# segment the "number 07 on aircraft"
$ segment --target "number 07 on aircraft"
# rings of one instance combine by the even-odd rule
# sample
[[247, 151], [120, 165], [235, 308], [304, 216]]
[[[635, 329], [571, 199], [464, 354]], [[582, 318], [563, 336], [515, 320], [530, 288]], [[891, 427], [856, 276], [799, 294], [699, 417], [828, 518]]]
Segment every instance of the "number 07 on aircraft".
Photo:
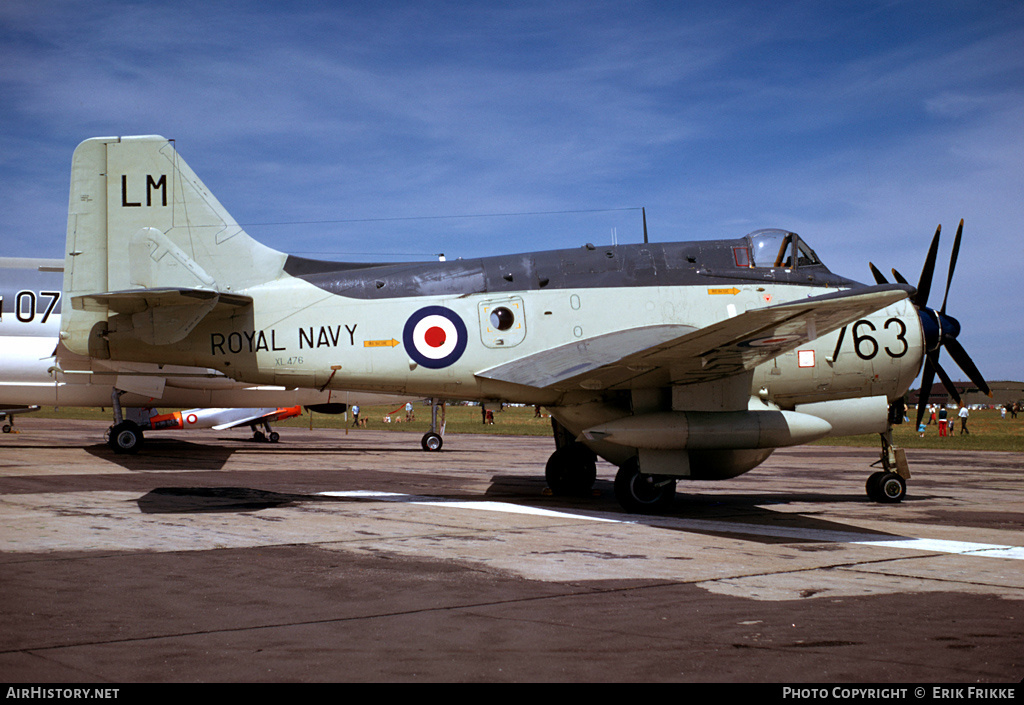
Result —
[[71, 351], [99, 358], [214, 368], [237, 380], [258, 384], [373, 391], [447, 399], [514, 402], [546, 406], [552, 414], [556, 448], [546, 466], [546, 478], [554, 493], [585, 493], [595, 481], [598, 455], [616, 465], [615, 496], [629, 511], [662, 511], [672, 502], [678, 480], [726, 479], [750, 471], [777, 449], [833, 435], [880, 433], [882, 469], [867, 480], [868, 495], [879, 501], [902, 500], [909, 472], [903, 454], [890, 443], [892, 414], [924, 363], [927, 388], [936, 372], [950, 386], [937, 358], [943, 346], [980, 388], [988, 388], [955, 337], [960, 327], [952, 317], [926, 307], [938, 241], [937, 232], [916, 289], [900, 277], [890, 285], [874, 267], [876, 284], [868, 286], [833, 274], [796, 233], [766, 229], [732, 240], [650, 243], [637, 244], [560, 250], [426, 263], [378, 264], [313, 261], [272, 250], [249, 237], [163, 137], [90, 138], [76, 148], [72, 165], [64, 288], [73, 310], [61, 320], [61, 339]]

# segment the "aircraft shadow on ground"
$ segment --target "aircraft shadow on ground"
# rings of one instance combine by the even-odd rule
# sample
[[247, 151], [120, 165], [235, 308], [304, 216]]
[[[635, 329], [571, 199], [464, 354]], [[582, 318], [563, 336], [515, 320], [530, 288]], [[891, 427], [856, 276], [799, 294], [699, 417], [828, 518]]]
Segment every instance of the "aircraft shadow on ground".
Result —
[[139, 453], [132, 455], [115, 453], [107, 444], [98, 444], [83, 448], [86, 452], [98, 458], [116, 463], [127, 470], [136, 472], [157, 471], [174, 471], [221, 470], [237, 449], [223, 446], [212, 446], [174, 439], [147, 439], [143, 448]]
[[[383, 502], [416, 502], [426, 498], [414, 496], [384, 499], [378, 496], [334, 496], [294, 493], [285, 493], [242, 487], [161, 487], [152, 490], [136, 501], [142, 513], [153, 514], [232, 513], [270, 509], [305, 503], [377, 504]], [[454, 498], [437, 496], [429, 499], [454, 499], [465, 501], [470, 498], [464, 495]]]
[[[509, 491], [514, 487], [539, 495], [544, 485], [543, 478], [515, 477], [501, 478], [501, 493], [507, 503], [591, 516], [596, 514], [615, 520], [672, 532], [738, 539], [763, 544], [791, 543], [803, 545], [805, 550], [829, 550], [829, 546], [856, 541], [905, 538], [897, 534], [871, 530], [792, 512], [779, 512], [762, 505], [781, 503], [778, 495], [722, 495], [703, 498], [701, 502], [691, 502], [687, 496], [680, 496], [670, 511], [657, 515], [626, 514], [614, 501], [610, 483], [597, 483], [593, 498], [572, 499], [543, 497], [543, 501], [524, 501], [521, 492], [516, 497]], [[163, 487], [153, 489], [137, 501], [141, 512], [150, 514], [242, 513], [309, 503], [382, 503], [431, 501], [442, 505], [446, 502], [495, 501], [496, 493], [487, 492], [482, 496], [468, 494], [395, 497], [354, 496], [336, 497], [315, 494], [285, 493], [242, 487]], [[837, 501], [835, 496], [805, 495], [793, 496], [792, 501]]]
[[253, 511], [286, 506], [301, 502], [324, 501], [330, 499], [308, 495], [281, 493], [241, 487], [166, 487], [153, 489], [138, 500], [138, 506], [144, 514], [232, 513]]
[[[104, 443], [85, 447], [85, 451], [96, 457], [113, 462], [131, 471], [188, 470], [219, 470], [238, 452], [266, 451], [281, 455], [300, 454], [346, 454], [374, 452], [383, 452], [379, 446], [347, 446], [334, 448], [291, 446], [280, 443], [274, 444], [240, 440], [238, 446], [211, 445], [171, 438], [153, 439], [146, 438], [144, 447], [136, 454], [117, 454]], [[386, 448], [387, 453], [411, 453], [419, 455], [425, 453], [419, 446], [404, 448]]]

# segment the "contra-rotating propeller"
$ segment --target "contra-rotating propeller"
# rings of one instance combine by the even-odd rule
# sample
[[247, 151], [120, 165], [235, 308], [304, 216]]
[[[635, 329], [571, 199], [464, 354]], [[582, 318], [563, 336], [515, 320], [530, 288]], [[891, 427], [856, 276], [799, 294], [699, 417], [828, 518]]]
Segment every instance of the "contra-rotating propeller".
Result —
[[[917, 414], [917, 427], [921, 424], [936, 373], [945, 388], [957, 403], [961, 403], [961, 398], [952, 381], [938, 362], [940, 350], [944, 347], [959, 367], [979, 390], [991, 396], [990, 389], [968, 354], [956, 339], [960, 331], [960, 322], [945, 313], [950, 285], [958, 256], [964, 221], [961, 219], [955, 238], [948, 271], [946, 287], [941, 307], [938, 312], [927, 306], [936, 261], [941, 225], [936, 229], [916, 290], [910, 298], [918, 311], [924, 333], [926, 358], [923, 369]], [[886, 279], [873, 264], [868, 264], [877, 283], [886, 284]], [[893, 275], [900, 283], [908, 283], [894, 268]]]

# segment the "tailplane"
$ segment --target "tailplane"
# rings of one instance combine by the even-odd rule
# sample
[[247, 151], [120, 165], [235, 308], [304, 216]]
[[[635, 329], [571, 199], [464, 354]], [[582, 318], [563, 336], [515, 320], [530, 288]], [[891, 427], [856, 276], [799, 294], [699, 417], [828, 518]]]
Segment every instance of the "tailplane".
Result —
[[73, 352], [108, 358], [105, 342], [109, 320], [117, 316], [117, 328], [151, 345], [167, 345], [181, 340], [217, 305], [244, 306], [250, 302], [243, 290], [278, 277], [287, 256], [251, 239], [176, 152], [171, 141], [158, 136], [92, 138], [80, 144], [74, 152], [70, 190], [64, 289], [72, 305], [62, 318], [62, 340]]

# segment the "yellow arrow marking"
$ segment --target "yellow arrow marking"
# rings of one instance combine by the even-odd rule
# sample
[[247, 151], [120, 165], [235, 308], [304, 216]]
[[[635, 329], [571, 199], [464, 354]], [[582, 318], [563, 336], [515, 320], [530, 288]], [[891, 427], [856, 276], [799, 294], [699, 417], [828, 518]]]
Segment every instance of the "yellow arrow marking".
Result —
[[392, 339], [387, 340], [368, 340], [364, 341], [364, 347], [394, 347], [400, 344], [399, 340]]
[[737, 288], [734, 287], [730, 288], [710, 288], [707, 290], [709, 295], [734, 295], [739, 294], [741, 290]]

